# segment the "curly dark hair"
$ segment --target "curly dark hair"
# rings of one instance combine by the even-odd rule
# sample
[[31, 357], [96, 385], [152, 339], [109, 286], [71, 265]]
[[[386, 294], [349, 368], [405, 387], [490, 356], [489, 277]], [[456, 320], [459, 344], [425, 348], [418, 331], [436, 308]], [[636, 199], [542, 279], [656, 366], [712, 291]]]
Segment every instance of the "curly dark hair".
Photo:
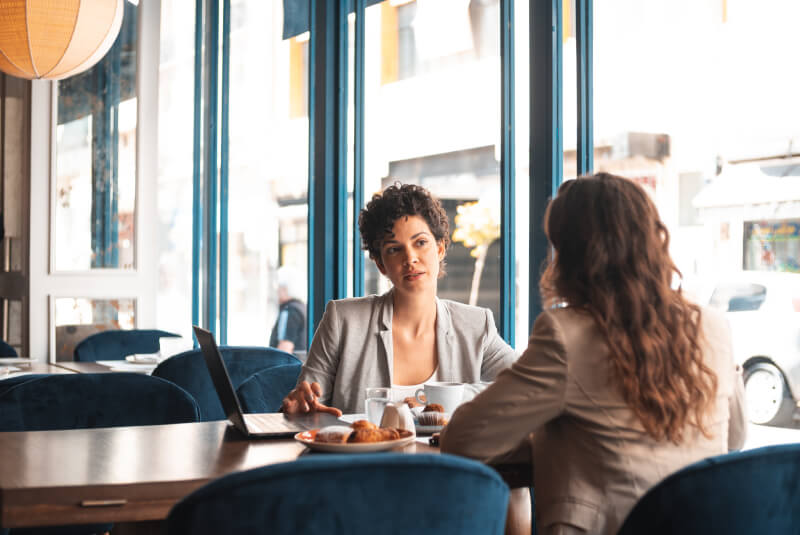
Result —
[[700, 308], [686, 300], [679, 288], [672, 288], [673, 274], [681, 275], [669, 255], [669, 234], [654, 204], [642, 187], [627, 179], [603, 172], [563, 183], [545, 213], [545, 232], [555, 251], [540, 280], [540, 289], [546, 306], [561, 303], [586, 312], [593, 317], [608, 344], [614, 379], [626, 403], [638, 417], [647, 433], [655, 439], [682, 443], [687, 426], [695, 427], [709, 437], [704, 420], [715, 401], [718, 377], [704, 361], [701, 347]]
[[[451, 244], [448, 217], [439, 200], [433, 197], [428, 190], [418, 185], [395, 182], [380, 193], [376, 193], [360, 213], [358, 223], [361, 236], [363, 249], [369, 252], [369, 257], [377, 262], [381, 261], [380, 247], [386, 236], [391, 235], [395, 222], [403, 216], [420, 216], [425, 220], [438, 245], [443, 243], [446, 250]], [[445, 275], [443, 259], [440, 265], [440, 276]]]

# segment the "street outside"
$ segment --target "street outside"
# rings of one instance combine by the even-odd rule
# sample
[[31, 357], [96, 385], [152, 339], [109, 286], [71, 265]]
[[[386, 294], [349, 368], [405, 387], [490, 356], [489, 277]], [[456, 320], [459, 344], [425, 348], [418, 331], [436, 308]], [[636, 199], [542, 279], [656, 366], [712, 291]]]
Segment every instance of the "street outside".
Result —
[[747, 450], [764, 446], [793, 443], [800, 443], [800, 427], [794, 429], [759, 425], [748, 423], [747, 434], [746, 440], [743, 449]]

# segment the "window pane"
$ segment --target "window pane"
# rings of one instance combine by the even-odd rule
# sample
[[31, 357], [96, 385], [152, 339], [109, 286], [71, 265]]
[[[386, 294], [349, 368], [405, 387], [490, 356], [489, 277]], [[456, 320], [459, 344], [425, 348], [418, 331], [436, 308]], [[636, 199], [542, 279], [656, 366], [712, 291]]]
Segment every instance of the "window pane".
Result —
[[135, 299], [126, 298], [118, 299], [64, 298], [55, 298], [54, 305], [56, 357], [56, 361], [72, 361], [74, 348], [77, 344], [90, 335], [106, 330], [121, 329], [133, 329], [135, 325]]
[[[232, 3], [231, 22], [230, 85], [229, 235], [228, 312], [228, 344], [277, 344], [282, 336], [289, 336], [296, 350], [305, 350], [305, 341], [290, 333], [296, 330], [279, 325], [278, 318], [282, 306], [295, 318], [295, 310], [305, 315], [307, 285], [308, 208], [307, 203], [308, 167], [308, 33], [283, 39], [283, 3], [257, 0], [241, 0]], [[290, 300], [295, 300], [294, 308], [288, 309]], [[271, 340], [273, 329], [277, 335]]]
[[137, 6], [125, 1], [125, 11], [121, 31], [113, 47], [99, 63], [84, 73], [58, 82], [54, 229], [54, 265], [56, 270], [84, 270], [98, 268], [132, 269], [134, 265], [134, 217], [136, 182], [136, 133], [137, 111], [136, 84]]
[[[440, 199], [447, 211], [454, 242], [447, 255], [447, 276], [439, 281], [439, 297], [490, 307], [499, 323], [500, 295], [500, 167], [500, 99], [499, 4], [497, 0], [421, 0], [408, 2], [388, 1], [366, 8], [365, 156], [365, 202], [375, 193], [396, 181], [423, 185]], [[367, 260], [365, 270], [366, 293], [382, 293], [388, 289], [389, 281], [380, 275], [372, 262]]]
[[[735, 359], [745, 366], [749, 415], [752, 421], [791, 424], [792, 393], [800, 392], [800, 154], [800, 106], [796, 95], [800, 80], [800, 71], [791, 67], [793, 51], [800, 49], [800, 37], [793, 25], [800, 16], [800, 4], [790, 0], [775, 1], [768, 5], [741, 0], [727, 0], [705, 5], [658, 0], [649, 2], [595, 3], [595, 169], [621, 174], [641, 184], [651, 194], [670, 233], [672, 255], [683, 275], [683, 289], [701, 304], [714, 306], [725, 312], [731, 325]], [[748, 448], [775, 440], [774, 429], [754, 426], [748, 434]]]
[[194, 107], [194, 24], [185, 21], [194, 21], [195, 3], [177, 2], [161, 2], [161, 30], [159, 75], [158, 194], [158, 266], [157, 323], [159, 328], [179, 334], [186, 340], [192, 340], [191, 323], [192, 297], [191, 293], [192, 269], [193, 137]]
[[516, 199], [515, 244], [516, 293], [516, 308], [515, 349], [521, 352], [527, 347], [529, 332], [533, 319], [529, 319], [529, 295], [530, 285], [538, 285], [538, 279], [529, 280], [529, 213], [530, 156], [529, 145], [530, 106], [529, 19], [529, 2], [525, 0], [515, 0], [514, 8], [515, 34], [515, 134], [515, 153], [516, 157], [515, 170], [516, 177], [515, 190]]

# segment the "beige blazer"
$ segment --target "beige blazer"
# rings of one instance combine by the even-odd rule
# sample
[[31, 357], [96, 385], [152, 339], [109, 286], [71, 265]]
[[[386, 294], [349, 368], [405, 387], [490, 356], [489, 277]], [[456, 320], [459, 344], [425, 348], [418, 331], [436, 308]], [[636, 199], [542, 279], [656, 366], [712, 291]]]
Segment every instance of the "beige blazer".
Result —
[[616, 389], [609, 385], [608, 348], [594, 321], [589, 315], [566, 308], [544, 311], [536, 320], [527, 350], [510, 369], [500, 374], [490, 387], [456, 411], [441, 437], [441, 450], [487, 461], [526, 446], [523, 441], [530, 440], [532, 459], [537, 529], [540, 534], [557, 533], [564, 529], [611, 535], [616, 533], [633, 505], [649, 488], [669, 474], [695, 461], [741, 447], [744, 440], [743, 386], [732, 360], [730, 335], [726, 320], [717, 312], [702, 310], [701, 326], [706, 339], [703, 346], [707, 361], [718, 375], [717, 402], [708, 423], [713, 438], [708, 439], [694, 429], [688, 430], [686, 441], [677, 446], [669, 442], [657, 442], [648, 435]]
[[[314, 336], [309, 352], [298, 381], [318, 382], [322, 389], [321, 402], [341, 409], [345, 413], [364, 413], [365, 388], [370, 387], [390, 387], [392, 383], [393, 361], [392, 319], [393, 313], [392, 292], [383, 295], [330, 301]], [[481, 382], [492, 381], [499, 372], [509, 367], [517, 356], [498, 334], [490, 310], [437, 298], [436, 343], [438, 361], [437, 380], [469, 383], [473, 394], [485, 387]]]

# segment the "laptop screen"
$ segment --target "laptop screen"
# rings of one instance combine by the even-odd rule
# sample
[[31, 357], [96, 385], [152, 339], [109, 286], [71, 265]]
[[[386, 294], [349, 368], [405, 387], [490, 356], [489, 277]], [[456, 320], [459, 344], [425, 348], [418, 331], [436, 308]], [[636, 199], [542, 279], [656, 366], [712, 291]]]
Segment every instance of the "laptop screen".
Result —
[[194, 332], [200, 346], [213, 383], [227, 417], [239, 430], [247, 434], [247, 429], [240, 404], [226, 367], [213, 335], [208, 331], [193, 325]]

